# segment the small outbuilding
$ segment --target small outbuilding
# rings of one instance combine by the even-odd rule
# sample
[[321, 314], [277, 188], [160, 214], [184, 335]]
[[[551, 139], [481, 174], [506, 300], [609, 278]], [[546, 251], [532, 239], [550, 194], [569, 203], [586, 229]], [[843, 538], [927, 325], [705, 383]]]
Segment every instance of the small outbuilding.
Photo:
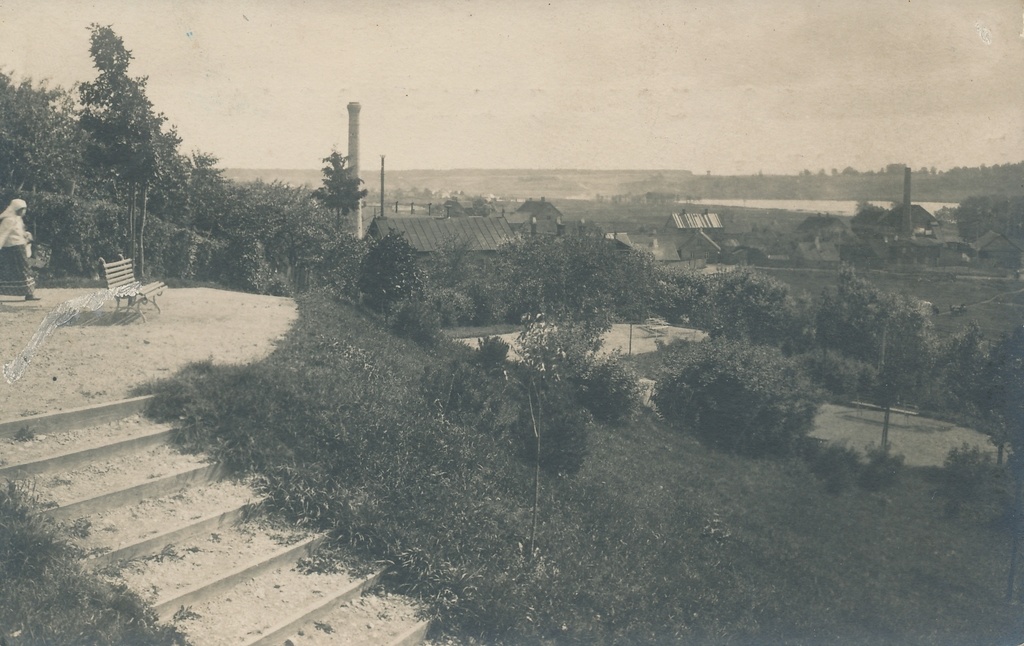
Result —
[[1022, 268], [1022, 254], [1024, 250], [1021, 245], [1002, 234], [990, 230], [984, 234], [973, 244], [976, 254], [978, 264], [987, 267], [1016, 270]]

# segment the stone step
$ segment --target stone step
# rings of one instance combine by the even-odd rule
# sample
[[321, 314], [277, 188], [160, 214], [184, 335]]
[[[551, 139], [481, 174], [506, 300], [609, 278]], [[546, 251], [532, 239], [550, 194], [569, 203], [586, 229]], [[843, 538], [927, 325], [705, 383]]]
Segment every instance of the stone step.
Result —
[[423, 643], [428, 624], [417, 619], [415, 607], [401, 597], [363, 594], [376, 583], [381, 571], [361, 577], [342, 572], [304, 574], [295, 564], [318, 548], [322, 538], [273, 526], [258, 517], [259, 502], [248, 484], [224, 479], [227, 470], [201, 456], [183, 454], [168, 444], [173, 432], [172, 426], [152, 423], [138, 414], [150, 398], [145, 397], [72, 411], [0, 423], [0, 478], [32, 479], [42, 500], [53, 506], [40, 512], [60, 521], [75, 521], [74, 531], [88, 567], [121, 580], [152, 604], [162, 621], [174, 621], [197, 644], [327, 644], [408, 646]]
[[[46, 473], [71, 470], [167, 444], [174, 430], [168, 425], [139, 425], [134, 429], [135, 433], [125, 433], [120, 421], [106, 425], [122, 432], [114, 434], [101, 433], [91, 436], [81, 431], [72, 431], [63, 434], [78, 442], [51, 435], [41, 435], [39, 439], [25, 442], [9, 439], [0, 441], [6, 445], [2, 454], [11, 458], [0, 468], [0, 478], [21, 479]], [[108, 429], [102, 428], [97, 430], [104, 431]]]
[[202, 603], [241, 582], [272, 572], [291, 567], [299, 558], [311, 555], [322, 541], [322, 537], [310, 536], [294, 544], [281, 547], [269, 554], [261, 554], [227, 571], [184, 588], [161, 596], [153, 605], [161, 619], [165, 621], [171, 619], [179, 608]]
[[373, 594], [366, 594], [343, 601], [329, 611], [307, 621], [285, 639], [258, 641], [259, 646], [271, 646], [277, 644], [290, 644], [294, 646], [414, 646], [424, 642], [430, 623], [417, 619], [417, 607], [404, 598], [377, 591]]
[[[133, 504], [120, 506], [90, 514], [83, 521], [85, 533], [76, 540], [87, 556], [87, 563], [95, 568], [122, 558], [132, 558], [161, 550], [166, 544], [179, 542], [206, 531], [216, 531], [217, 526], [234, 522], [260, 503], [251, 488], [244, 482], [227, 479], [184, 488], [164, 496], [144, 499]], [[160, 544], [161, 536], [165, 542]]]
[[251, 507], [246, 504], [227, 511], [215, 513], [202, 518], [189, 525], [168, 530], [137, 542], [106, 551], [94, 552], [87, 564], [95, 569], [121, 561], [136, 559], [141, 557], [160, 553], [169, 546], [180, 544], [200, 535], [207, 534], [213, 535], [243, 520]]
[[69, 501], [41, 512], [57, 520], [72, 520], [119, 506], [132, 504], [148, 498], [160, 497], [186, 487], [215, 481], [224, 477], [225, 471], [219, 464], [210, 464], [178, 472], [132, 486], [97, 495]]
[[[296, 560], [313, 546], [287, 552], [286, 548], [295, 547], [311, 539], [309, 532], [291, 528], [273, 527], [261, 516], [244, 521], [224, 524], [213, 531], [195, 535], [179, 542], [168, 542], [160, 550], [130, 561], [121, 561], [103, 571], [109, 574], [116, 570], [116, 577], [140, 594], [144, 600], [155, 605], [158, 609], [165, 605], [196, 603], [224, 588], [233, 585], [234, 581], [222, 581], [231, 576], [254, 576], [260, 572], [260, 567], [273, 567], [275, 558]], [[185, 594], [193, 595], [185, 600]]]
[[250, 644], [266, 637], [272, 644], [279, 636], [283, 640], [296, 622], [310, 621], [327, 606], [358, 594], [376, 578], [376, 574], [369, 577], [353, 577], [346, 573], [303, 573], [295, 564], [298, 557], [309, 553], [315, 544], [315, 538], [291, 547], [298, 549], [287, 555], [282, 548], [280, 558], [266, 559], [261, 563], [261, 571], [239, 568], [237, 573], [221, 581], [230, 581], [230, 585], [218, 585], [217, 590], [201, 599], [188, 594], [169, 599], [155, 606], [162, 620], [170, 620], [195, 643], [207, 645], [226, 644]]
[[0, 421], [0, 438], [12, 437], [25, 431], [37, 434], [61, 432], [103, 424], [142, 412], [153, 397], [149, 395], [57, 412], [34, 415]]

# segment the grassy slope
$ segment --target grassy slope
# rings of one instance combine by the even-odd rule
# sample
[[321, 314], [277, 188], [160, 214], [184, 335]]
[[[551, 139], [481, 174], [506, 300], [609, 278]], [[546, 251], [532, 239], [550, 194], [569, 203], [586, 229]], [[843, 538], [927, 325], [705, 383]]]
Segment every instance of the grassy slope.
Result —
[[[227, 422], [211, 431], [228, 441], [206, 438], [236, 456], [261, 449], [272, 463], [301, 465], [278, 482], [280, 499], [301, 501], [289, 511], [312, 510], [352, 542], [398, 564], [406, 590], [424, 594], [450, 631], [519, 643], [548, 639], [566, 643], [761, 642], [812, 643], [1008, 643], [1010, 634], [1022, 635], [1019, 610], [1001, 602], [1008, 546], [1005, 534], [990, 524], [945, 517], [926, 473], [907, 472], [899, 486], [881, 493], [828, 494], [800, 462], [754, 460], [719, 454], [645, 415], [626, 429], [596, 428], [588, 461], [578, 476], [544, 478], [536, 561], [521, 558], [528, 533], [532, 486], [529, 472], [509, 447], [483, 430], [472, 431], [431, 423], [425, 415], [406, 421], [387, 417], [386, 406], [360, 414], [352, 395], [367, 373], [356, 363], [394, 376], [386, 385], [408, 403], [426, 364], [439, 360], [394, 337], [351, 308], [304, 298], [299, 325], [272, 356], [253, 368], [202, 369], [228, 375], [220, 387], [177, 390], [177, 405], [188, 399], [189, 415]], [[309, 489], [318, 483], [331, 486], [329, 494]], [[331, 355], [331, 348], [360, 348]]]

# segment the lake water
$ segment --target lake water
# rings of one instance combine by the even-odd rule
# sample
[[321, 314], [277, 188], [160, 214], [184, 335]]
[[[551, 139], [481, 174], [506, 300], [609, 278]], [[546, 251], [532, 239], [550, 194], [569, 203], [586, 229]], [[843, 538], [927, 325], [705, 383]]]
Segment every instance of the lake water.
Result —
[[[717, 206], [728, 206], [764, 209], [780, 209], [800, 212], [817, 213], [845, 216], [852, 216], [856, 214], [857, 201], [835, 200], [792, 200], [770, 199], [751, 199], [747, 200], [733, 199], [702, 199], [683, 203], [703, 208]], [[932, 202], [918, 202], [913, 202], [920, 205], [934, 215], [938, 209], [945, 207], [956, 208], [958, 203]], [[893, 204], [888, 201], [871, 201], [871, 204], [888, 208]]]

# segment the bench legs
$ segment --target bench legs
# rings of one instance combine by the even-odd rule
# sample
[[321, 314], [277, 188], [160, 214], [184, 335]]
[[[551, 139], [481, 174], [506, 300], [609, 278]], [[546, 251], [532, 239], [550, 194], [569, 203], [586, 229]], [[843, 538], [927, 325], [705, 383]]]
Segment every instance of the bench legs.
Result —
[[120, 311], [122, 299], [127, 301], [124, 310], [126, 315], [133, 307], [144, 322], [149, 322], [141, 308], [142, 304], [147, 303], [152, 304], [157, 310], [159, 314], [163, 312], [157, 303], [155, 295], [151, 297], [142, 295], [144, 296], [129, 296], [116, 298], [116, 305], [114, 314]]

